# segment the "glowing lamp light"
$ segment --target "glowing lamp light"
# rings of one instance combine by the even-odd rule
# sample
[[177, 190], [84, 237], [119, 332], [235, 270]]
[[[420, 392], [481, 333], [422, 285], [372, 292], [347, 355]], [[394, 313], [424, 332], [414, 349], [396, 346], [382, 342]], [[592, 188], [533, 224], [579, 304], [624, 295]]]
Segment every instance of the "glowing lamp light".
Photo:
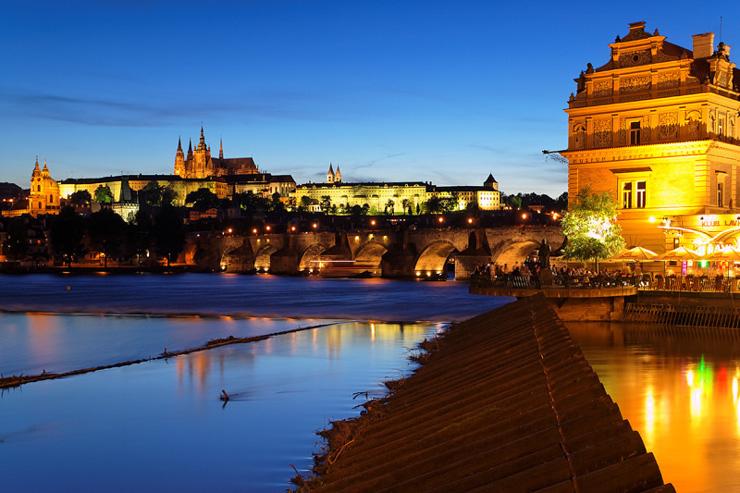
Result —
[[420, 271], [416, 271], [415, 273], [416, 277], [420, 277], [421, 276], [421, 272]]
[[444, 219], [441, 215], [439, 218], [438, 216], [438, 221], [439, 223], [443, 223], [444, 221]]
[[360, 240], [360, 236], [358, 235], [356, 235], [354, 239], [355, 239], [356, 242], [359, 242]]
[[233, 232], [233, 227], [232, 229], [231, 227], [227, 229], [227, 233], [230, 234], [234, 233]]
[[656, 220], [655, 216], [649, 216], [648, 220], [651, 224], [656, 222]]
[[317, 229], [318, 227], [318, 223], [313, 223], [312, 226], [313, 229]]
[[473, 222], [473, 218], [468, 218], [467, 221], [468, 224], [472, 224]]
[[527, 220], [528, 216], [528, 215], [526, 212], [521, 214], [521, 219], [523, 220]]
[[296, 227], [295, 226], [291, 226], [290, 229], [291, 232], [295, 232], [296, 231]]
[[266, 225], [265, 227], [266, 231], [270, 231], [271, 230], [271, 226], [270, 225]]
[[370, 221], [370, 225], [373, 226], [377, 225], [376, 224], [376, 220], [375, 219], [371, 219]]
[[257, 228], [253, 228], [252, 231], [253, 234], [257, 234], [258, 232]]

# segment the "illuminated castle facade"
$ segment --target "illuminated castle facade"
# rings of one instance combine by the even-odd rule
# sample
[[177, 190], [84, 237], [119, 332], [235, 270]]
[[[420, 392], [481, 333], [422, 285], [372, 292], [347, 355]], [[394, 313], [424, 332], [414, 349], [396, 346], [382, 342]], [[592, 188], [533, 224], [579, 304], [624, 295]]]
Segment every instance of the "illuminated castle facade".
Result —
[[367, 206], [371, 214], [417, 214], [423, 211], [425, 203], [432, 198], [455, 199], [455, 210], [464, 210], [470, 205], [475, 205], [482, 210], [497, 210], [501, 208], [499, 184], [490, 173], [482, 186], [438, 186], [424, 182], [343, 182], [341, 172], [338, 165], [335, 172], [331, 164], [328, 169], [326, 183], [308, 183], [297, 186], [293, 195], [295, 204], [300, 205], [305, 202], [304, 196], [313, 204], [312, 210], [321, 211], [320, 204], [327, 202], [330, 207], [334, 206], [339, 210], [347, 211], [355, 206]]
[[192, 148], [192, 142], [189, 143], [187, 155], [183, 152], [181, 141], [178, 140], [174, 166], [174, 174], [182, 178], [194, 178], [198, 179], [232, 175], [239, 175], [258, 174], [259, 171], [252, 157], [234, 158], [224, 158], [222, 140], [219, 147], [219, 155], [216, 159], [211, 156], [211, 149], [206, 143], [203, 129], [201, 126], [199, 142], [196, 148]]
[[561, 154], [568, 159], [568, 190], [571, 204], [581, 190], [588, 187], [594, 192], [608, 192], [618, 202], [619, 219], [627, 244], [637, 244], [660, 251], [673, 247], [679, 242], [656, 227], [664, 222], [694, 228], [711, 216], [732, 215], [733, 219], [740, 208], [740, 182], [738, 175], [740, 160], [740, 72], [730, 58], [730, 47], [721, 42], [715, 46], [713, 33], [693, 35], [693, 50], [669, 42], [656, 30], [651, 33], [645, 30], [645, 22], [636, 22], [629, 25], [629, 32], [609, 45], [611, 56], [606, 63], [598, 67], [589, 64], [576, 80], [577, 89], [568, 102], [568, 148]]

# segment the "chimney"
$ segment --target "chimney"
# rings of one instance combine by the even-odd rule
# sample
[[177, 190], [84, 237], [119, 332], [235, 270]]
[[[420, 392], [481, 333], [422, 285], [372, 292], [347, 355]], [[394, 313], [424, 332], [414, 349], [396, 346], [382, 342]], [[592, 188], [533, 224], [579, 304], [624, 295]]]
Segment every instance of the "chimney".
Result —
[[646, 23], [645, 21], [637, 21], [639, 22], [635, 22], [629, 23], [629, 33], [631, 34], [634, 32], [640, 33], [644, 32], [644, 30]]
[[711, 57], [714, 51], [714, 33], [710, 32], [708, 33], [693, 35], [693, 55], [694, 59], [701, 59]]

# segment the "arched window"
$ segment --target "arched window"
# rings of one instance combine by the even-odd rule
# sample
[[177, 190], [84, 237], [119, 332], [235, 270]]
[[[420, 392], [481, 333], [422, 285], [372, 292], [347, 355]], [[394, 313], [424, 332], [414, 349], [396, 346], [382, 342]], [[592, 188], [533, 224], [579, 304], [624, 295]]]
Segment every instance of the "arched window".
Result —
[[50, 194], [49, 197], [49, 203], [52, 203], [53, 205], [53, 195]]
[[41, 190], [41, 185], [39, 185], [41, 184], [37, 185], [37, 191], [40, 192]]
[[585, 149], [586, 126], [582, 124], [577, 124], [574, 128], [573, 134], [574, 140], [574, 149]]

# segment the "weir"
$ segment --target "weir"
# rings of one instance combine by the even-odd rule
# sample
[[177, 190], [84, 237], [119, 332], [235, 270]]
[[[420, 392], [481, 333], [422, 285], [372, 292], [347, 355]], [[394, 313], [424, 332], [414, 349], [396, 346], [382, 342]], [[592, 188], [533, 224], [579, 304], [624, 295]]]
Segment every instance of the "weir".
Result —
[[431, 351], [419, 358], [423, 365], [408, 379], [388, 383], [390, 396], [365, 402], [366, 411], [357, 419], [333, 423], [332, 429], [320, 433], [328, 439], [328, 451], [317, 459], [314, 479], [295, 478], [300, 491], [529, 491], [672, 492], [673, 485], [665, 485], [653, 454], [647, 452], [639, 434], [630, 427], [573, 340], [542, 295], [527, 298], [453, 326], [447, 333], [423, 345]]

